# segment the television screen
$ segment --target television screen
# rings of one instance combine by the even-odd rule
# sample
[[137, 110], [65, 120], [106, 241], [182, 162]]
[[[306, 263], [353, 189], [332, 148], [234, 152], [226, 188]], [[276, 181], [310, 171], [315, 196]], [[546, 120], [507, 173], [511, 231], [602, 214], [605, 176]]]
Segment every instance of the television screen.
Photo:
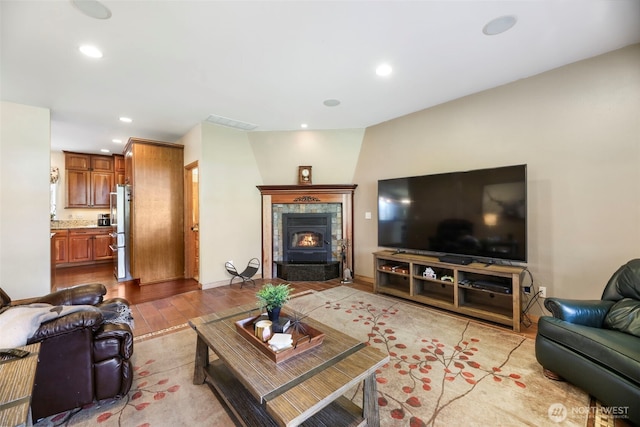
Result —
[[527, 229], [526, 164], [496, 168], [382, 180], [378, 181], [378, 246], [438, 254], [458, 255], [476, 259], [503, 260], [527, 262]]

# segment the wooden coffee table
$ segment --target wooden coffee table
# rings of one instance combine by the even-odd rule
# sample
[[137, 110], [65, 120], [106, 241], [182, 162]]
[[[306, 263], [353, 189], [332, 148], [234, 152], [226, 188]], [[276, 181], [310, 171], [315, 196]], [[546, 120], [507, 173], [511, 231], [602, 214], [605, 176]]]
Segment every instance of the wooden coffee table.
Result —
[[8, 427], [31, 425], [30, 409], [31, 397], [37, 365], [40, 346], [40, 343], [37, 343], [18, 348], [25, 350], [30, 351], [30, 354], [23, 358], [14, 358], [6, 356], [0, 356], [0, 426], [10, 426]]
[[[252, 305], [246, 305], [222, 312], [193, 319], [188, 322], [197, 333], [194, 379], [194, 384], [208, 383], [222, 398], [240, 423], [247, 426], [294, 426], [302, 424], [306, 426], [324, 425], [339, 426], [379, 426], [375, 372], [390, 359], [388, 355], [338, 331], [312, 319], [305, 317], [304, 322], [326, 334], [321, 345], [277, 364], [270, 359], [236, 331], [235, 322], [261, 313]], [[362, 409], [342, 396], [347, 391], [364, 380]], [[219, 357], [216, 361], [209, 362], [209, 348]]]

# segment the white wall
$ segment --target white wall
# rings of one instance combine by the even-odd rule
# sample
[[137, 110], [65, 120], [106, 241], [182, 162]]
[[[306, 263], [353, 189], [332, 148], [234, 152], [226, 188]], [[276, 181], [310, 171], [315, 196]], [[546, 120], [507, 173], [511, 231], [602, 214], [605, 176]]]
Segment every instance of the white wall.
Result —
[[[524, 163], [528, 164], [529, 267], [538, 285], [547, 286], [548, 296], [599, 299], [606, 281], [616, 269], [630, 259], [639, 257], [640, 226], [640, 44], [587, 60], [377, 125], [367, 129], [354, 179], [359, 186], [355, 194], [355, 274], [373, 277], [372, 251], [377, 250], [376, 205], [378, 179], [473, 169]], [[375, 216], [369, 221], [363, 219], [367, 210]]]
[[49, 206], [50, 172], [50, 110], [6, 102], [2, 102], [0, 108], [0, 285], [14, 300], [43, 295], [50, 291], [50, 227]]

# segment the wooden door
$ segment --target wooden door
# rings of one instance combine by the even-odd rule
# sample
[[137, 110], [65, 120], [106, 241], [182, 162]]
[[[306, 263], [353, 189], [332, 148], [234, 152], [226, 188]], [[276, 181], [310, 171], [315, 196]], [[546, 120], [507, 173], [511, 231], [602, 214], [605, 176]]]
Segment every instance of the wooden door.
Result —
[[66, 170], [67, 195], [66, 199], [67, 203], [67, 207], [90, 207], [90, 172], [81, 170]]
[[114, 165], [113, 158], [109, 156], [91, 156], [91, 171], [110, 172], [114, 172], [113, 165]]
[[108, 233], [104, 232], [106, 233], [96, 234], [94, 237], [93, 248], [94, 260], [100, 260], [113, 259], [114, 255], [109, 246], [111, 242], [111, 238]]
[[93, 236], [88, 232], [76, 231], [72, 231], [69, 236], [69, 262], [87, 262], [93, 260]]
[[56, 230], [53, 239], [53, 257], [55, 264], [67, 263], [69, 258], [68, 249], [68, 234], [67, 230]]
[[198, 161], [190, 164], [185, 167], [185, 265], [185, 278], [192, 278], [199, 281], [199, 174]]
[[112, 172], [91, 172], [91, 198], [92, 202], [90, 206], [98, 208], [108, 208], [110, 205], [110, 193], [112, 190], [114, 177]]
[[115, 181], [114, 185], [125, 185], [125, 159], [123, 155], [113, 155], [114, 163], [114, 181]]
[[123, 155], [118, 155], [114, 154], [113, 156], [114, 162], [114, 172], [120, 172], [124, 173], [125, 171], [125, 160]]
[[91, 156], [87, 154], [79, 153], [65, 152], [65, 169], [82, 170], [88, 171], [91, 166]]
[[183, 278], [185, 273], [184, 224], [184, 177], [183, 146], [171, 144], [130, 139], [133, 158], [133, 165], [132, 209], [130, 257], [133, 277], [140, 279], [142, 285]]

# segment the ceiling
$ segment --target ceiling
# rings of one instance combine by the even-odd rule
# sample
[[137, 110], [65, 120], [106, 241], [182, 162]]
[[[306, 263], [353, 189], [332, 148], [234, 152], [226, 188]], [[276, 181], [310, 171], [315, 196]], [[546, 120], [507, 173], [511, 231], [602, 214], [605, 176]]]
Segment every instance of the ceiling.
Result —
[[[300, 130], [303, 122], [311, 129], [363, 128], [442, 103], [640, 42], [640, 0], [422, 1], [140, 1], [102, 0], [113, 16], [108, 19], [96, 19], [83, 14], [70, 0], [18, 1], [1, 0], [1, 34], [0, 91], [3, 100], [51, 109], [51, 149], [96, 152], [102, 148], [121, 153], [124, 145], [111, 142], [114, 138], [125, 142], [131, 136], [174, 142], [212, 114], [256, 125], [255, 131]], [[517, 16], [516, 26], [502, 34], [487, 36], [481, 31], [490, 20], [506, 15]], [[83, 43], [95, 44], [105, 53], [101, 59], [86, 58], [77, 49]], [[394, 68], [389, 77], [376, 76], [375, 67], [385, 61]], [[330, 98], [341, 101], [339, 106], [327, 107], [322, 103]], [[119, 121], [120, 115], [134, 119], [129, 125]]]

